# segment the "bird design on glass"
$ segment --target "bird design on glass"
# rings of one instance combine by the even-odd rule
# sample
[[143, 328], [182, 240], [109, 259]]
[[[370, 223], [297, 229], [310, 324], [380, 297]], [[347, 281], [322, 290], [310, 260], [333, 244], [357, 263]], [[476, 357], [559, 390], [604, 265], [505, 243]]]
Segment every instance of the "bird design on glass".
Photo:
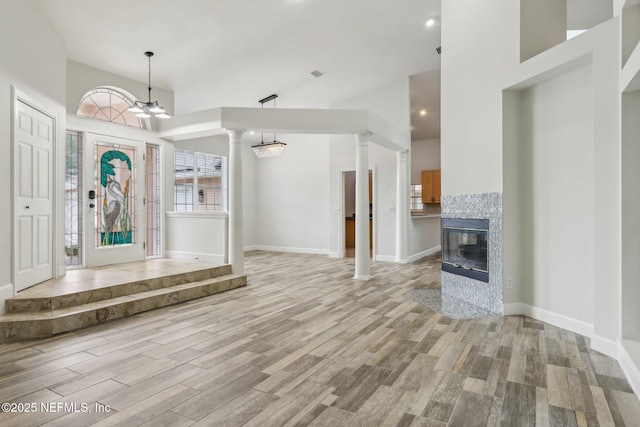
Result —
[[[105, 152], [102, 156], [100, 164], [101, 168], [100, 176], [102, 185], [105, 190], [103, 201], [103, 220], [102, 245], [126, 244], [132, 242], [131, 235], [131, 225], [129, 207], [129, 193], [131, 177], [131, 161], [128, 155], [120, 151], [114, 150]], [[129, 174], [116, 173], [116, 170], [121, 171], [118, 167], [123, 164], [128, 170]], [[123, 191], [122, 184], [117, 179], [125, 178]]]

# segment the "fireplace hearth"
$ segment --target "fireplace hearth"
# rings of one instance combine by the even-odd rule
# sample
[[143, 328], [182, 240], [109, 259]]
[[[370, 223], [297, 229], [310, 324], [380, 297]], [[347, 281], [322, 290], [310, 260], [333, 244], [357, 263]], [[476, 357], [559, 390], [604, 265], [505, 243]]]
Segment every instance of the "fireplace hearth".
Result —
[[484, 282], [489, 282], [488, 246], [489, 224], [489, 219], [449, 218], [442, 218], [442, 270], [451, 273], [467, 277]]

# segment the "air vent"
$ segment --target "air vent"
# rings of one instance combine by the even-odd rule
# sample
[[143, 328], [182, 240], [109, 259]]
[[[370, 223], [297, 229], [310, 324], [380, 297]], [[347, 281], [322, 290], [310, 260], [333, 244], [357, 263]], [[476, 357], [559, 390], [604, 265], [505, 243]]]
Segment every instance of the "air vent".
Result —
[[321, 77], [324, 74], [319, 70], [315, 70], [310, 73], [311, 75], [317, 78]]

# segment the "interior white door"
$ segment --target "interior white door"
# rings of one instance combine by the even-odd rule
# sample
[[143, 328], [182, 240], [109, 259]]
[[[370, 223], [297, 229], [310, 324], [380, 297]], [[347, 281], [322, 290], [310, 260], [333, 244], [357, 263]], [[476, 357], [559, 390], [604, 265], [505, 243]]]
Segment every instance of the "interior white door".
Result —
[[53, 233], [53, 186], [54, 120], [49, 116], [18, 100], [15, 119], [14, 170], [15, 217], [14, 232], [14, 276], [15, 290], [19, 291], [53, 277]]
[[89, 267], [145, 260], [144, 241], [145, 220], [144, 207], [144, 160], [145, 142], [88, 133], [85, 154], [85, 180], [87, 192], [85, 214], [86, 220], [86, 263]]

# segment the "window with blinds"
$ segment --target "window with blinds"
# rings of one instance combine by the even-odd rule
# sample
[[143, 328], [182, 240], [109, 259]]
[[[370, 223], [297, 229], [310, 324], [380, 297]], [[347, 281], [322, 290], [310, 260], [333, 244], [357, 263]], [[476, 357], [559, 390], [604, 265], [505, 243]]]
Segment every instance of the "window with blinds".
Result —
[[422, 198], [422, 185], [417, 185], [413, 184], [411, 185], [410, 200], [410, 207], [411, 211], [422, 211], [423, 207]]
[[225, 157], [195, 151], [176, 149], [175, 154], [174, 183], [174, 211], [181, 212], [199, 211], [204, 212], [227, 212], [227, 161]]

